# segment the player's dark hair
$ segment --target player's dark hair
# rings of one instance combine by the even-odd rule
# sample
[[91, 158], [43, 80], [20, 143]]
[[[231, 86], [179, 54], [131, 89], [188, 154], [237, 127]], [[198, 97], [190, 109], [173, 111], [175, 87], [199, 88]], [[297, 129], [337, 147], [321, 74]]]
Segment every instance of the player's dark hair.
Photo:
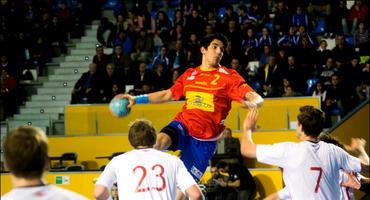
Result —
[[200, 40], [199, 45], [200, 43], [200, 47], [204, 47], [206, 50], [208, 47], [214, 39], [220, 40], [223, 43], [225, 50], [228, 44], [228, 41], [226, 37], [224, 37], [226, 36], [220, 33], [214, 33], [216, 34], [211, 34], [207, 36], [206, 36]]
[[131, 124], [129, 131], [129, 141], [131, 145], [135, 148], [142, 147], [153, 147], [156, 141], [156, 132], [151, 122], [145, 119], [138, 119]]
[[324, 125], [324, 116], [322, 111], [313, 107], [314, 106], [307, 106], [309, 105], [300, 107], [300, 112], [298, 115], [298, 123], [302, 125], [302, 129], [305, 134], [305, 135], [309, 136], [313, 138], [317, 138], [319, 136], [323, 129]]
[[21, 126], [11, 131], [6, 137], [4, 144], [4, 151], [5, 163], [8, 168], [12, 174], [16, 177], [28, 179], [41, 178], [43, 173], [49, 162], [48, 157], [48, 148], [47, 137], [42, 130], [31, 126]]

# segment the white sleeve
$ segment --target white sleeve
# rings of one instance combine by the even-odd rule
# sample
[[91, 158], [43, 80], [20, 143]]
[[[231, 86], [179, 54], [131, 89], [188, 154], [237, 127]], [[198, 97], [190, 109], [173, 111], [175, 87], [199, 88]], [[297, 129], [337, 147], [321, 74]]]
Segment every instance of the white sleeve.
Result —
[[294, 143], [289, 142], [285, 142], [283, 143], [279, 143], [271, 145], [257, 145], [256, 152], [256, 157], [258, 161], [266, 164], [275, 165], [282, 167], [285, 167], [285, 164], [288, 158], [286, 158], [287, 154], [286, 151], [290, 150], [289, 149]]
[[287, 200], [291, 199], [291, 196], [289, 191], [287, 187], [282, 188], [284, 189], [278, 191], [277, 194], [278, 192], [279, 199], [283, 200]]
[[177, 187], [179, 187], [181, 191], [185, 193], [186, 190], [192, 186], [197, 184], [191, 175], [187, 170], [185, 166], [181, 160], [179, 158], [177, 162], [177, 170], [176, 168], [177, 175], [176, 173], [177, 180], [176, 178], [177, 183]]
[[106, 187], [107, 187], [108, 190], [110, 190], [115, 182], [116, 182], [116, 176], [114, 167], [115, 159], [114, 157], [106, 166], [104, 170], [99, 177], [96, 183], [94, 184], [102, 185]]
[[336, 151], [339, 156], [339, 160], [338, 158], [340, 168], [347, 172], [361, 172], [361, 161], [360, 159], [353, 156], [352, 156], [339, 147], [335, 147], [337, 151]]

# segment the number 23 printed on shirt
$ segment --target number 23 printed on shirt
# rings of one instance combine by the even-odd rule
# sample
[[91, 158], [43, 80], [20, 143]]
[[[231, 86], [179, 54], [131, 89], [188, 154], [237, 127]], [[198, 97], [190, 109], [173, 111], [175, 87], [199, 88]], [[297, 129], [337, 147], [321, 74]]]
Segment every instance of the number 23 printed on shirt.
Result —
[[[158, 164], [154, 165], [151, 168], [152, 171], [156, 172], [155, 175], [157, 177], [161, 180], [161, 185], [158, 187], [142, 187], [142, 184], [145, 179], [146, 177], [147, 179], [147, 170], [145, 167], [141, 166], [136, 166], [133, 170], [133, 172], [134, 174], [142, 172], [140, 173], [142, 173], [139, 181], [136, 187], [135, 192], [147, 192], [151, 190], [155, 190], [160, 191], [164, 190], [166, 187], [166, 182], [164, 177], [163, 176], [164, 172], [164, 168], [162, 165]], [[157, 172], [157, 168], [158, 170], [159, 168], [159, 172]]]

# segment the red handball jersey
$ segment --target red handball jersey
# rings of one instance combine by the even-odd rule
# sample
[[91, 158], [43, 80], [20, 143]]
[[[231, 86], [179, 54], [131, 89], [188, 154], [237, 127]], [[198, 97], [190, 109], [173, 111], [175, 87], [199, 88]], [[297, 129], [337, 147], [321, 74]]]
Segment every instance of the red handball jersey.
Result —
[[187, 128], [190, 135], [195, 138], [201, 140], [217, 140], [224, 128], [224, 122], [231, 108], [231, 104], [232, 100], [239, 102], [243, 102], [246, 93], [252, 91], [251, 87], [245, 83], [245, 80], [234, 70], [221, 66], [213, 71], [203, 71], [200, 67], [187, 69], [178, 79], [174, 85], [170, 88], [173, 98], [179, 100], [183, 95], [186, 99], [181, 112], [176, 115], [175, 119], [183, 123]]

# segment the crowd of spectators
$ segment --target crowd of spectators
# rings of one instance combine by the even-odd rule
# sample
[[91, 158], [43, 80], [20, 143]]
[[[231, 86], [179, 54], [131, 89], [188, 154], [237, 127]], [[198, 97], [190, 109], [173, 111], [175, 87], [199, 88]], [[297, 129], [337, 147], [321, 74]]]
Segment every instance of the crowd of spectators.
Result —
[[[128, 10], [123, 10], [119, 2], [114, 12], [115, 22], [111, 22], [106, 18], [102, 18], [96, 37], [102, 46], [114, 48], [112, 56], [98, 50], [94, 60], [97, 65], [97, 72], [102, 72], [101, 77], [106, 76], [105, 67], [108, 63], [112, 64], [114, 76], [111, 80], [111, 87], [99, 85], [97, 102], [106, 102], [110, 100], [105, 94], [119, 90], [124, 91], [125, 85], [134, 85], [134, 90], [125, 92], [138, 94], [156, 91], [168, 88], [187, 68], [199, 66], [201, 57], [198, 42], [203, 36], [217, 32], [225, 34], [230, 42], [224, 53], [221, 64], [237, 70], [254, 89], [264, 97], [321, 96], [322, 108], [328, 115], [328, 119], [333, 115], [343, 116], [350, 111], [361, 102], [369, 98], [369, 59], [370, 51], [368, 1], [356, 0], [349, 10], [346, 6], [346, 1], [313, 0], [307, 1], [266, 0], [242, 2], [229, 4], [223, 0], [212, 4], [195, 1], [182, 1], [174, 8], [157, 8], [145, 2], [140, 2]], [[329, 50], [327, 41], [335, 40], [335, 47]], [[109, 92], [104, 91], [103, 87], [108, 88]], [[173, 1], [164, 1], [167, 5]]]
[[84, 32], [84, 26], [93, 20], [101, 18], [101, 14], [100, 6], [104, 1], [95, 0], [91, 1], [81, 0], [55, 0], [51, 1], [35, 0], [20, 0], [16, 1], [4, 0], [0, 0], [0, 50], [1, 64], [0, 68], [1, 74], [0, 122], [15, 113], [18, 106], [26, 100], [27, 91], [19, 84], [21, 80], [33, 80], [37, 78], [26, 70], [33, 69], [37, 70], [37, 75], [41, 76], [45, 75], [45, 63], [50, 61], [51, 57], [56, 57], [67, 53], [67, 49], [66, 45], [71, 38], [78, 38], [82, 36]]
[[[190, 0], [136, 1], [130, 4], [122, 0], [114, 1], [114, 22], [101, 16], [101, 8], [105, 1], [97, 0], [93, 2], [81, 0], [57, 0], [44, 2], [40, 0], [18, 1], [2, 0], [0, 6], [0, 19], [1, 69], [6, 71], [2, 77], [12, 77], [16, 80], [22, 79], [22, 70], [37, 65], [41, 76], [44, 70], [43, 66], [51, 57], [67, 53], [65, 45], [71, 37], [81, 37], [85, 26], [93, 19], [101, 19], [97, 32], [97, 38], [99, 45], [88, 73], [84, 74], [74, 88], [72, 103], [97, 103], [108, 102], [117, 93], [125, 91], [126, 85], [134, 85], [134, 89], [126, 92], [141, 94], [168, 88], [187, 68], [199, 66], [201, 58], [198, 41], [205, 35], [220, 32], [228, 37], [230, 44], [225, 50], [221, 65], [236, 69], [254, 89], [265, 97], [283, 97], [306, 95], [321, 95], [323, 109], [330, 115], [345, 115], [361, 102], [369, 98], [369, 58], [370, 52], [368, 0], [356, 0], [352, 6], [347, 8], [347, 1], [313, 0], [300, 1], [284, 0], [269, 0], [259, 1], [255, 0], [235, 1], [226, 0], [220, 1], [211, 0], [201, 1]], [[11, 82], [12, 78], [1, 78], [2, 96], [15, 85], [2, 82]], [[335, 47], [329, 49], [327, 41], [335, 39]], [[104, 53], [104, 48], [112, 48], [113, 52], [110, 56]]]

